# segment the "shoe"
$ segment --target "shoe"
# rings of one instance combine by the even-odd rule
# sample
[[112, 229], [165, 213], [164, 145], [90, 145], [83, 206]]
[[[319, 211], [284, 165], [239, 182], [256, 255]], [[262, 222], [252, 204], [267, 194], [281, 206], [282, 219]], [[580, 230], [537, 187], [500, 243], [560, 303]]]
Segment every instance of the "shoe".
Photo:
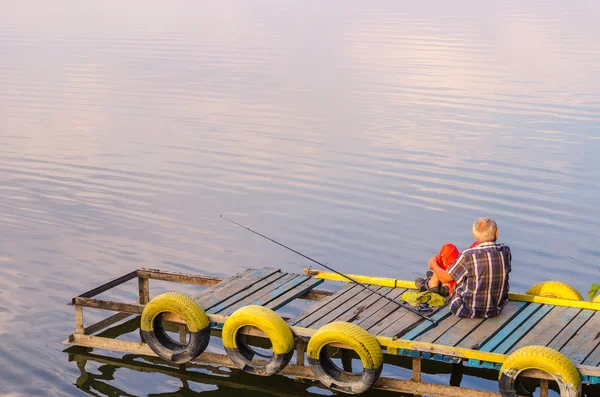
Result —
[[439, 288], [439, 294], [444, 297], [448, 297], [450, 295], [448, 286], [444, 285], [441, 285]]
[[419, 277], [415, 279], [415, 284], [418, 291], [423, 292], [428, 290], [427, 288], [427, 284], [426, 284], [428, 280]]
[[429, 284], [430, 278], [427, 278], [427, 280], [425, 280], [425, 290], [440, 294], [440, 288], [441, 282], [440, 284], [439, 282], [437, 287], [430, 287]]

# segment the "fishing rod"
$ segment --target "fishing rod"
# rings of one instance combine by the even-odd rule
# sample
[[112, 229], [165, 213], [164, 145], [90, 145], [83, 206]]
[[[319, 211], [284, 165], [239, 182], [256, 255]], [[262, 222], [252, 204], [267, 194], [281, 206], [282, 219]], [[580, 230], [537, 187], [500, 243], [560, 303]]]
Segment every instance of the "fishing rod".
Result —
[[255, 234], [266, 239], [303, 257], [335, 273], [347, 279], [363, 288], [384, 298], [396, 304], [401, 307], [410, 311], [431, 322], [437, 326], [439, 322], [424, 315], [417, 310], [403, 303], [384, 295], [349, 276], [342, 273], [324, 264], [301, 253], [281, 243], [258, 232], [236, 222], [220, 214], [220, 217], [230, 222]]

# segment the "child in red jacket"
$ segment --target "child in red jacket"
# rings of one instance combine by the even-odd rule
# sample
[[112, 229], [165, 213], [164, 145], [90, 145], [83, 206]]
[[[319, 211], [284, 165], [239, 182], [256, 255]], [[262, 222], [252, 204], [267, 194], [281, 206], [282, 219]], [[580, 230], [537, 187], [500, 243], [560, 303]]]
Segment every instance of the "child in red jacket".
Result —
[[[442, 284], [435, 274], [428, 270], [426, 279], [418, 278], [414, 281], [417, 287], [420, 291], [430, 291], [435, 292], [445, 297], [450, 296], [453, 292], [456, 282], [454, 281], [448, 284]], [[460, 254], [460, 252], [454, 244], [444, 244], [436, 258], [438, 265], [446, 270], [453, 264]], [[474, 247], [478, 242], [474, 242], [469, 248]]]

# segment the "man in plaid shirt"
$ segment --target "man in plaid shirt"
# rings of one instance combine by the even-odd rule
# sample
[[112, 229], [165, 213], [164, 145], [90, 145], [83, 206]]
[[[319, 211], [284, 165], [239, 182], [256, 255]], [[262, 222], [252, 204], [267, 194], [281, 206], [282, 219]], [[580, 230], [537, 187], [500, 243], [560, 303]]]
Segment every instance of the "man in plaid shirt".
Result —
[[477, 240], [477, 245], [462, 252], [451, 267], [447, 271], [440, 267], [434, 256], [429, 262], [430, 269], [435, 273], [442, 283], [456, 282], [454, 292], [450, 298], [450, 311], [457, 316], [469, 318], [487, 318], [497, 316], [508, 301], [509, 281], [509, 274], [511, 270], [511, 253], [508, 246], [496, 243], [498, 231], [496, 222], [490, 218], [480, 218], [474, 222], [472, 230], [473, 237]]

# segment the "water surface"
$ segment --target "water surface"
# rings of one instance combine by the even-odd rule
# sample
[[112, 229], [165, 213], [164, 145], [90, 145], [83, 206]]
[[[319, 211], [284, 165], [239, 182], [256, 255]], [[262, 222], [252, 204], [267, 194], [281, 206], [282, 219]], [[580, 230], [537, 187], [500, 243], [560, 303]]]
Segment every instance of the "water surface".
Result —
[[[254, 386], [254, 394], [294, 395], [287, 380], [258, 379], [229, 372], [188, 381], [157, 373], [147, 373], [90, 360], [87, 384], [75, 362], [69, 362], [60, 342], [73, 330], [73, 308], [65, 305], [73, 296], [141, 266], [226, 277], [248, 267], [273, 266], [298, 273], [310, 262], [218, 219], [223, 213], [346, 272], [410, 279], [422, 275], [428, 258], [446, 241], [465, 249], [471, 242], [470, 227], [475, 217], [493, 216], [500, 226], [500, 240], [513, 249], [512, 291], [523, 291], [534, 283], [550, 279], [566, 281], [584, 293], [592, 282], [600, 282], [600, 177], [600, 24], [600, 7], [597, 1], [481, 2], [465, 2], [241, 1], [210, 2], [186, 1], [76, 2], [72, 0], [3, 2], [0, 17], [0, 294], [0, 395], [191, 395], [203, 391], [230, 395], [240, 392], [236, 385]], [[466, 375], [462, 386], [495, 389], [494, 381]], [[300, 395], [327, 394], [326, 389], [299, 387]], [[135, 293], [118, 291], [113, 297], [133, 301]], [[447, 382], [447, 375], [426, 375], [425, 380]]]

